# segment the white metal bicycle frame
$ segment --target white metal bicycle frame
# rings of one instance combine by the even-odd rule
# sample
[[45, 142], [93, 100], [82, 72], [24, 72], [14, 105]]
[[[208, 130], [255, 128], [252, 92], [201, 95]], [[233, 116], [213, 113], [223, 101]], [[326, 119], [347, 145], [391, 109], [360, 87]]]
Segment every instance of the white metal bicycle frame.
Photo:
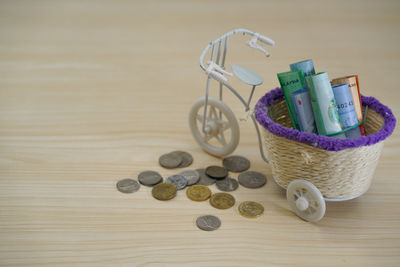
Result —
[[[225, 69], [225, 62], [227, 49], [228, 45], [229, 37], [237, 33], [243, 33], [243, 35], [247, 34], [254, 37], [264, 38], [264, 42], [273, 45], [275, 42], [266, 37], [260, 35], [251, 31], [244, 29], [236, 29], [223, 35], [217, 39], [209, 43], [202, 53], [200, 57], [200, 66], [207, 74], [207, 69], [203, 62], [207, 52], [208, 52], [211, 47], [211, 54], [210, 61], [214, 63], [214, 58], [216, 46], [218, 46], [217, 54], [215, 60], [215, 64], [219, 65], [219, 61], [221, 57], [222, 44], [223, 48], [220, 68]], [[254, 84], [247, 103], [240, 94], [230, 85], [225, 81], [216, 79], [219, 83], [219, 98], [222, 102], [223, 94], [223, 86], [227, 87], [243, 104], [245, 107], [246, 111], [250, 110], [250, 102], [254, 92], [256, 86]], [[205, 125], [207, 108], [209, 91], [210, 81], [212, 77], [211, 73], [208, 73], [207, 81], [206, 86], [206, 90], [204, 110], [202, 124], [202, 129], [203, 133], [206, 133], [205, 129]], [[264, 154], [261, 136], [260, 132], [259, 127], [253, 113], [252, 112], [251, 117], [256, 129], [261, 157], [264, 161], [268, 163], [268, 161]], [[262, 48], [252, 46], [258, 49], [263, 50]], [[267, 54], [265, 50], [263, 51]], [[220, 112], [220, 117], [222, 116]]]

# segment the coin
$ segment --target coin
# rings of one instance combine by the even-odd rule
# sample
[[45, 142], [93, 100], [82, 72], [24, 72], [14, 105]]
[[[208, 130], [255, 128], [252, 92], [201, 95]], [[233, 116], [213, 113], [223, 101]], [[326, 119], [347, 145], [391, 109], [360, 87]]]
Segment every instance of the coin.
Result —
[[175, 197], [176, 195], [177, 190], [175, 186], [173, 184], [169, 183], [161, 183], [156, 185], [155, 185], [152, 190], [152, 193], [153, 197], [159, 200], [169, 200]]
[[182, 160], [180, 164], [179, 163], [178, 168], [183, 168], [187, 167], [191, 165], [193, 161], [193, 157], [188, 152], [182, 151], [174, 151], [169, 154], [175, 154], [179, 156]]
[[237, 189], [239, 185], [236, 179], [230, 178], [231, 177], [227, 177], [221, 180], [218, 180], [216, 183], [217, 188], [222, 191], [228, 192], [233, 191]]
[[203, 201], [208, 199], [211, 195], [211, 191], [207, 186], [201, 185], [193, 185], [187, 189], [186, 194], [188, 198], [194, 201]]
[[225, 178], [228, 174], [228, 170], [223, 167], [217, 166], [209, 166], [208, 168], [207, 166], [205, 173], [209, 176], [216, 179], [221, 179]]
[[166, 153], [168, 154], [163, 154], [159, 159], [159, 163], [162, 167], [170, 169], [178, 167], [181, 163], [183, 159], [182, 158], [179, 154], [175, 153]]
[[245, 217], [250, 218], [254, 218], [259, 216], [263, 214], [264, 210], [264, 207], [259, 203], [251, 201], [245, 201], [240, 204], [238, 208], [240, 214]]
[[177, 190], [180, 190], [186, 187], [187, 183], [187, 181], [185, 177], [183, 175], [175, 174], [176, 175], [169, 176], [166, 181], [167, 183], [171, 183], [171, 184], [175, 185]]
[[128, 178], [124, 179], [123, 179], [117, 182], [116, 186], [119, 191], [123, 193], [132, 193], [138, 191], [140, 187], [140, 184], [136, 181], [132, 179]]
[[215, 216], [211, 215], [205, 215], [197, 218], [196, 223], [197, 227], [202, 230], [207, 231], [212, 231], [217, 229], [221, 226], [221, 222], [219, 218]]
[[242, 172], [250, 168], [250, 161], [246, 158], [242, 156], [240, 156], [235, 155], [223, 159], [223, 165], [228, 171], [237, 172]]
[[231, 194], [225, 193], [216, 193], [212, 195], [210, 199], [210, 204], [214, 207], [220, 209], [227, 209], [231, 207], [235, 204], [235, 199]]
[[153, 186], [157, 184], [162, 182], [163, 180], [162, 176], [157, 172], [153, 171], [143, 171], [138, 175], [138, 179], [140, 183], [146, 186]]
[[178, 174], [185, 176], [183, 177], [185, 177], [187, 181], [187, 185], [189, 186], [195, 184], [199, 181], [200, 177], [199, 173], [195, 170], [186, 170]]
[[266, 184], [267, 180], [265, 176], [261, 173], [254, 171], [247, 171], [243, 173], [242, 173], [238, 176], [238, 180], [241, 185], [248, 188], [257, 188], [261, 187]]
[[200, 178], [197, 184], [205, 185], [207, 186], [215, 183], [216, 181], [215, 179], [210, 177], [205, 173], [205, 169], [203, 168], [199, 168], [201, 169], [196, 169], [200, 176]]

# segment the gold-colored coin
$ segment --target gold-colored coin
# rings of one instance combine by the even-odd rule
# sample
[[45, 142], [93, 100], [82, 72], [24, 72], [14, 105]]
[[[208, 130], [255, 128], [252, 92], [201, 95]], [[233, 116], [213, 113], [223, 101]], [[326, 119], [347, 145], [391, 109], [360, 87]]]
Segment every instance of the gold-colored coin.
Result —
[[194, 201], [204, 201], [208, 199], [211, 195], [211, 191], [207, 186], [201, 185], [193, 185], [187, 189], [186, 194], [188, 198]]
[[175, 197], [177, 191], [176, 186], [170, 183], [161, 183], [156, 185], [155, 185], [152, 190], [152, 193], [153, 197], [159, 200], [169, 200]]
[[235, 199], [231, 194], [225, 193], [216, 193], [212, 195], [210, 199], [210, 204], [214, 207], [220, 209], [227, 209], [231, 207], [235, 204]]
[[263, 214], [264, 212], [264, 207], [259, 203], [251, 201], [245, 201], [240, 204], [238, 208], [240, 214], [245, 217], [250, 218], [255, 218]]

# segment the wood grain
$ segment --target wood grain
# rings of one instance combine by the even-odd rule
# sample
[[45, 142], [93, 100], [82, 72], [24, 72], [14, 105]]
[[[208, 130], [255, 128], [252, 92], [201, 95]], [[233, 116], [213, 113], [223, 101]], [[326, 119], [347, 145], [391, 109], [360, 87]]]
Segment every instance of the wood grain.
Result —
[[[237, 37], [228, 53], [229, 62], [248, 66], [266, 79], [254, 95], [254, 101], [278, 84], [275, 73], [287, 70], [290, 63], [312, 57], [318, 71], [327, 71], [331, 78], [354, 73], [359, 74], [362, 94], [375, 96], [392, 109], [396, 117], [400, 115], [398, 79], [400, 75], [400, 1], [314, 1], [305, 0], [298, 3], [281, 1], [0, 1], [0, 261], [2, 265], [36, 266], [81, 265], [170, 266], [335, 266], [342, 265], [365, 266], [398, 266], [400, 261], [400, 184], [398, 169], [400, 136], [398, 130], [387, 140], [370, 190], [360, 198], [351, 201], [327, 204], [327, 214], [318, 225], [304, 222], [291, 212], [283, 191], [273, 182], [270, 167], [263, 162], [259, 154], [256, 134], [250, 121], [240, 123], [241, 141], [235, 153], [248, 157], [252, 164], [251, 169], [263, 172], [268, 176], [267, 186], [254, 190], [241, 187], [233, 193], [237, 202], [252, 200], [262, 202], [266, 214], [257, 219], [245, 219], [238, 214], [237, 207], [227, 210], [216, 210], [207, 203], [199, 203], [188, 200], [183, 191], [172, 201], [163, 202], [152, 199], [150, 188], [142, 187], [136, 194], [121, 194], [114, 185], [120, 178], [135, 177], [141, 170], [152, 169], [166, 176], [176, 172], [158, 167], [158, 158], [161, 154], [178, 149], [190, 152], [194, 157], [193, 169], [217, 164], [221, 161], [205, 153], [197, 146], [189, 131], [187, 117], [191, 104], [204, 93], [205, 77], [198, 65], [199, 56], [207, 43], [227, 31], [239, 27], [247, 28], [269, 36], [277, 42], [268, 59], [246, 47], [244, 38]], [[216, 232], [199, 231], [195, 225], [195, 219], [202, 214], [213, 214], [221, 217], [222, 227]], [[244, 114], [239, 102], [227, 94], [226, 101], [238, 117]], [[245, 97], [250, 89], [234, 79], [233, 83]], [[211, 191], [218, 192], [214, 184]]]

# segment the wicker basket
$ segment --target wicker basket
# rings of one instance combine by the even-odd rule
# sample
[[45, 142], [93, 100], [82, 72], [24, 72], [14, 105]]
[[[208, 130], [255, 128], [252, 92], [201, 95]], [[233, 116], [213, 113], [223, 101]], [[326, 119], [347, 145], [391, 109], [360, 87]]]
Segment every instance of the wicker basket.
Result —
[[281, 89], [277, 88], [268, 93], [258, 101], [255, 110], [256, 120], [263, 126], [267, 157], [271, 166], [274, 180], [285, 189], [291, 181], [297, 179], [307, 180], [314, 184], [321, 192], [324, 198], [334, 200], [345, 200], [357, 197], [366, 192], [370, 186], [383, 146], [384, 140], [394, 131], [396, 120], [389, 108], [383, 105], [373, 97], [362, 97], [363, 109], [368, 105], [368, 113], [365, 127], [367, 135], [356, 139], [340, 139], [301, 132], [292, 128], [288, 112]]

